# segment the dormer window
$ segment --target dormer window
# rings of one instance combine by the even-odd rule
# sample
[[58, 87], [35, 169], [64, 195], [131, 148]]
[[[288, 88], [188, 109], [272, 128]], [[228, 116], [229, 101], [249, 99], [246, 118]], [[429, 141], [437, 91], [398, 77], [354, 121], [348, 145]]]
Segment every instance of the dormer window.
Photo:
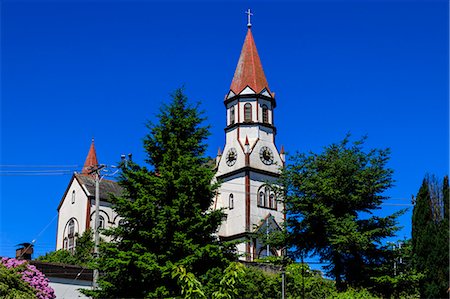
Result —
[[244, 106], [244, 122], [251, 122], [252, 120], [252, 105], [250, 103], [246, 103]]
[[269, 123], [268, 110], [268, 109], [267, 105], [262, 105], [262, 115], [263, 123]]
[[234, 104], [232, 107], [231, 105], [230, 112], [230, 116], [229, 114], [230, 120], [230, 125], [233, 125], [235, 122], [235, 109]]

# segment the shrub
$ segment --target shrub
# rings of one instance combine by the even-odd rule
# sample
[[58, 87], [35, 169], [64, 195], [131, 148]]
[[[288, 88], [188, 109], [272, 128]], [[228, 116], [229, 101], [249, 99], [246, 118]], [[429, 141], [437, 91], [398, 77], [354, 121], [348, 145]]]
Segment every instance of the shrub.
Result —
[[0, 265], [0, 296], [14, 298], [29, 298], [33, 296], [39, 299], [51, 299], [56, 298], [54, 291], [48, 284], [48, 279], [34, 266], [29, 264], [25, 261], [8, 258], [2, 258]]

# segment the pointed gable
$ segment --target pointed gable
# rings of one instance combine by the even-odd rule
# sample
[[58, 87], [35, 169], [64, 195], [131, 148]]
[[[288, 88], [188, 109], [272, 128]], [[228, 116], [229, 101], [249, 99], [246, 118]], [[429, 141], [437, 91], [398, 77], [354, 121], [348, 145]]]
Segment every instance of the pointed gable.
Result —
[[91, 145], [87, 156], [82, 170], [82, 174], [87, 175], [89, 175], [90, 169], [91, 171], [92, 166], [95, 166], [99, 164], [97, 159], [95, 147], [94, 143], [94, 139], [92, 139]]
[[268, 85], [262, 66], [256, 47], [251, 30], [249, 27], [247, 33], [234, 76], [231, 85], [230, 90], [235, 94], [239, 94], [248, 86], [257, 93], [259, 93], [265, 89], [270, 93]]

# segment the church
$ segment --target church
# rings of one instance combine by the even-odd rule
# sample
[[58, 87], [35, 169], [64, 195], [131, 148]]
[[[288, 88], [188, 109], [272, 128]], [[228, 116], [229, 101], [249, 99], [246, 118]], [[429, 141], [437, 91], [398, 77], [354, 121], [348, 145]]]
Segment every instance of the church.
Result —
[[[218, 194], [214, 199], [212, 209], [224, 209], [226, 216], [218, 232], [219, 238], [229, 241], [238, 241], [237, 250], [243, 260], [250, 261], [272, 255], [278, 256], [282, 254], [281, 250], [273, 249], [259, 241], [257, 236], [266, 235], [275, 230], [280, 230], [285, 219], [284, 206], [280, 200], [275, 185], [285, 161], [284, 150], [279, 151], [275, 143], [276, 129], [274, 122], [274, 110], [276, 106], [275, 94], [271, 91], [267, 82], [252, 33], [249, 19], [247, 32], [229, 92], [225, 96], [224, 103], [226, 111], [225, 143], [223, 151], [219, 151], [216, 160], [216, 171], [215, 180], [221, 183]], [[95, 220], [95, 180], [89, 170], [98, 164], [93, 140], [82, 173], [73, 175], [58, 207], [58, 225], [56, 249], [66, 249], [72, 251], [76, 243], [76, 234], [80, 235], [89, 228], [93, 228]], [[100, 184], [100, 228], [106, 228], [118, 225], [120, 220], [108, 201], [108, 194], [120, 194], [120, 187], [114, 181], [102, 180]]]
[[[76, 237], [81, 235], [90, 228], [93, 229], [95, 221], [95, 178], [91, 171], [99, 165], [97, 158], [94, 141], [92, 140], [84, 165], [82, 172], [73, 174], [71, 179], [57, 208], [58, 216], [56, 246], [56, 250], [63, 249], [73, 252], [76, 245]], [[100, 203], [99, 212], [99, 228], [108, 228], [119, 224], [120, 218], [112, 208], [108, 198], [110, 194], [121, 195], [121, 187], [114, 181], [103, 178], [99, 184]], [[102, 236], [103, 239], [108, 241], [108, 237]]]

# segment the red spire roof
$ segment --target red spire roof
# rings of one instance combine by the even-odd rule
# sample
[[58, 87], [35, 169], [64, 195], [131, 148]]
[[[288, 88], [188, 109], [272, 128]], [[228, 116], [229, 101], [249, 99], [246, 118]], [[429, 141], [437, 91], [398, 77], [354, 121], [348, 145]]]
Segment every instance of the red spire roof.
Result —
[[88, 175], [91, 170], [92, 170], [92, 166], [94, 166], [98, 165], [98, 161], [97, 159], [96, 152], [94, 144], [94, 139], [92, 139], [92, 142], [87, 156], [85, 162], [84, 166], [82, 170], [82, 174]]
[[268, 85], [262, 66], [256, 47], [251, 30], [249, 27], [235, 72], [230, 88], [235, 94], [239, 94], [247, 85], [251, 88], [257, 93], [261, 92], [265, 87], [270, 93]]

